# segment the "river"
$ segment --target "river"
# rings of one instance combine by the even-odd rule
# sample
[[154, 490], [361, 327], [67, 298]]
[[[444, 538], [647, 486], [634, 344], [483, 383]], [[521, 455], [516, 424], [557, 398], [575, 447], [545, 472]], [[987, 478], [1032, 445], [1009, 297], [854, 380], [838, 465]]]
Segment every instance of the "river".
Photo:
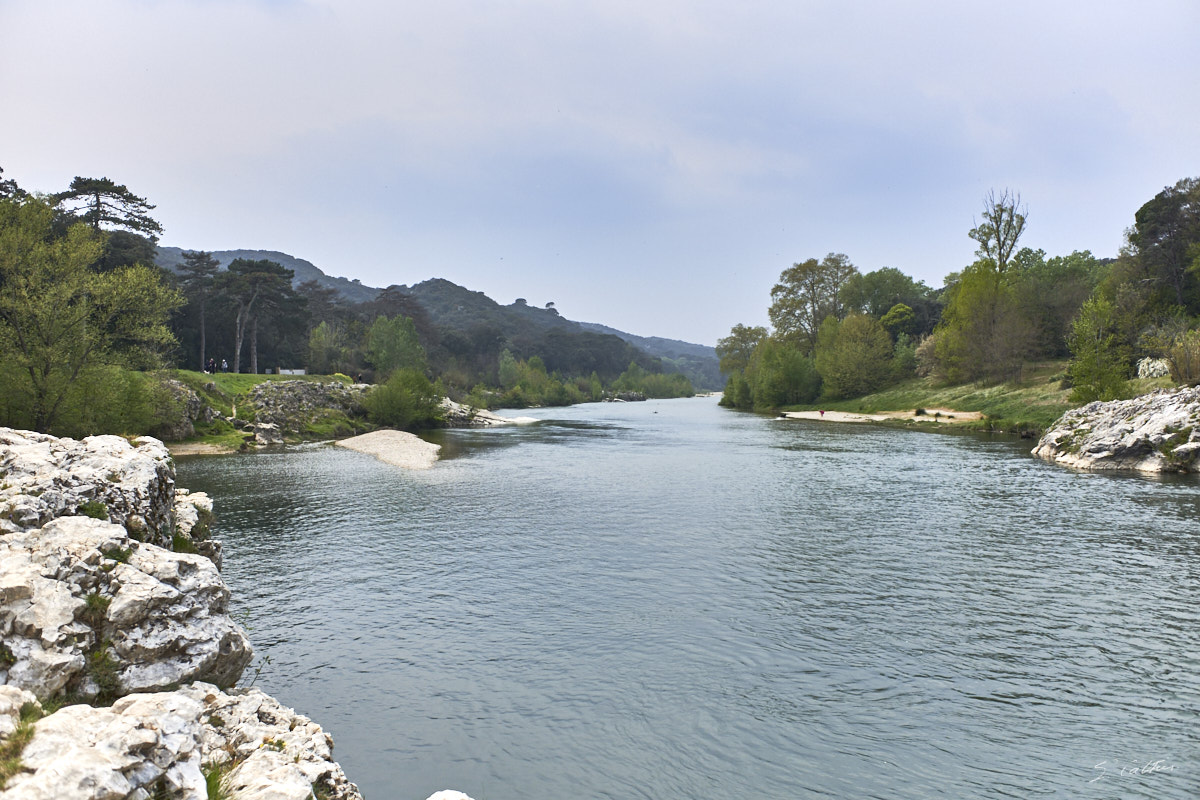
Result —
[[213, 495], [236, 612], [257, 647], [256, 665], [243, 677], [319, 722], [336, 738], [335, 755], [369, 800], [420, 800], [439, 788], [456, 788], [479, 800], [519, 798], [1142, 798], [1190, 800], [1200, 795], [1200, 487], [1196, 479], [1078, 473], [1031, 458], [1027, 442], [779, 419], [721, 409], [709, 398], [535, 410], [540, 422], [524, 427], [437, 432], [445, 458], [429, 471], [405, 471], [330, 445], [304, 445], [239, 456], [179, 459], [178, 484]]

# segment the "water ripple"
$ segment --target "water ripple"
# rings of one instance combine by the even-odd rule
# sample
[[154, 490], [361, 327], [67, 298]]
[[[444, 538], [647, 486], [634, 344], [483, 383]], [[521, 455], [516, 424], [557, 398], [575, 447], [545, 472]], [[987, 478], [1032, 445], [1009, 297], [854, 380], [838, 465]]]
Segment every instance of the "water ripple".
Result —
[[[448, 458], [429, 472], [405, 472], [338, 448], [314, 447], [180, 463], [180, 484], [214, 495], [235, 601], [261, 654], [270, 655], [256, 682], [332, 731], [346, 770], [371, 798], [419, 798], [450, 784], [484, 800], [514, 797], [1004, 797], [1191, 798], [1200, 795], [1200, 530], [1195, 479], [1082, 475], [1035, 461], [1017, 443], [866, 427], [790, 423], [718, 410], [709, 400], [538, 410], [544, 422], [523, 428], [438, 433]], [[1159, 760], [1176, 768], [1144, 775], [1119, 770]]]

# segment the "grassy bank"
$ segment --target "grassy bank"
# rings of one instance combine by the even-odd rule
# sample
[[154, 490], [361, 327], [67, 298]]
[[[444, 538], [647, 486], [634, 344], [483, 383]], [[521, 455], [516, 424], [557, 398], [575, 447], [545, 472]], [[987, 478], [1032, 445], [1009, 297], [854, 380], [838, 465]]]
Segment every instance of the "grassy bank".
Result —
[[[863, 397], [801, 406], [790, 406], [783, 410], [831, 410], [867, 413], [939, 408], [982, 413], [985, 419], [955, 427], [1027, 435], [1039, 435], [1066, 411], [1078, 405], [1069, 401], [1071, 389], [1062, 387], [1068, 361], [1054, 361], [1027, 365], [1021, 381], [989, 385], [969, 384], [948, 386], [931, 378], [915, 378]], [[1172, 385], [1168, 378], [1131, 381], [1135, 395]]]
[[[254, 421], [254, 411], [248, 399], [249, 392], [256, 386], [265, 382], [298, 380], [324, 383], [334, 381], [349, 384], [352, 380], [344, 375], [299, 375], [207, 373], [177, 369], [170, 374], [193, 389], [205, 403], [224, 415]], [[225, 450], [236, 450], [244, 443], [246, 434], [222, 419], [209, 423], [195, 423], [196, 435], [187, 440], [188, 444], [210, 445]], [[362, 427], [362, 421], [354, 422], [339, 415], [328, 416], [307, 426], [304, 432], [305, 438], [321, 439], [350, 434]]]

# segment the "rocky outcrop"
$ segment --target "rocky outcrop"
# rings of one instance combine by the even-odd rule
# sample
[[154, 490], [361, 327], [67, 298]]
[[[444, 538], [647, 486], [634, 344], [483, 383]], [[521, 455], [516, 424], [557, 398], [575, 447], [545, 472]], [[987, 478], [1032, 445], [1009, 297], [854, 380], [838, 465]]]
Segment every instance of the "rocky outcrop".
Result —
[[1131, 400], [1095, 402], [1067, 412], [1047, 430], [1033, 451], [1034, 455], [1068, 466], [1092, 470], [1134, 470], [1146, 472], [1192, 472], [1200, 468], [1200, 388], [1191, 387], [1171, 390], [1160, 390]]
[[[90, 437], [79, 442], [24, 431], [0, 429], [0, 746], [14, 745], [0, 782], [0, 800], [28, 800], [116, 798], [202, 800], [208, 797], [206, 774], [219, 773], [230, 800], [362, 799], [331, 756], [332, 741], [316, 724], [255, 689], [220, 689], [235, 684], [253, 656], [246, 634], [228, 615], [229, 592], [218, 572], [220, 545], [207, 537], [213, 508], [208, 496], [175, 488], [173, 467], [160, 441], [143, 437], [132, 444], [119, 437]], [[38, 699], [112, 701], [110, 708], [76, 703], [43, 717]]]
[[[366, 412], [361, 402], [369, 386], [361, 384], [348, 385], [336, 382], [295, 381], [268, 381], [257, 385], [249, 392], [249, 400], [254, 409], [256, 424], [276, 425], [279, 432], [298, 433], [308, 426], [334, 416], [349, 418], [364, 417]], [[263, 435], [266, 430], [255, 427], [255, 435]]]
[[173, 552], [134, 540], [118, 525], [84, 517], [63, 517], [40, 528], [0, 537], [0, 630], [3, 634], [1, 680], [47, 698], [65, 694], [92, 697], [150, 691], [194, 680], [207, 680], [227, 686], [236, 682], [253, 655], [246, 633], [228, 615], [229, 593], [213, 562], [198, 554]]
[[142, 436], [132, 443], [116, 435], [94, 436], [78, 440], [0, 427], [0, 531], [13, 532], [41, 526], [60, 516], [85, 515], [106, 519], [125, 527], [132, 535], [148, 542], [170, 547], [173, 530], [172, 512], [175, 504], [174, 470], [166, 447], [157, 439]]
[[504, 417], [487, 410], [457, 403], [447, 398], [443, 398], [439, 404], [440, 413], [447, 427], [456, 428], [478, 428], [508, 425], [518, 425], [534, 423], [539, 420], [531, 417]]
[[[213, 773], [225, 788], [226, 796], [240, 800], [309, 800], [314, 796], [336, 800], [361, 800], [361, 795], [332, 758], [332, 740], [317, 724], [254, 688], [223, 691], [212, 684], [197, 682], [176, 691], [125, 696], [106, 709], [83, 705], [68, 706], [33, 724], [33, 735], [21, 754], [22, 770], [10, 778], [0, 800], [52, 800], [167, 797], [180, 800], [207, 800], [206, 775]], [[20, 699], [19, 695], [6, 702], [0, 693], [0, 716]]]

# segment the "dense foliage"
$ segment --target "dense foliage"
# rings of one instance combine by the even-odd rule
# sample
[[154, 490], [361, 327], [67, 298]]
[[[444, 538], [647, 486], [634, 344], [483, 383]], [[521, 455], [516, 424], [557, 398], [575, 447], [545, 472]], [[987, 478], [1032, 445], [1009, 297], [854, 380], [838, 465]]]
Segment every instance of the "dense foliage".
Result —
[[1071, 356], [1067, 377], [1076, 402], [1127, 396], [1139, 359], [1164, 358], [1176, 383], [1200, 384], [1200, 219], [1200, 179], [1184, 179], [1162, 191], [1138, 210], [1124, 248], [1116, 259], [1098, 259], [1086, 250], [1049, 258], [1043, 249], [1019, 248], [1028, 215], [1018, 196], [1006, 192], [986, 196], [981, 219], [967, 233], [977, 244], [977, 260], [947, 277], [943, 288], [934, 290], [890, 267], [863, 274], [842, 253], [805, 261], [784, 270], [771, 292], [771, 330], [736, 325], [718, 345], [721, 372], [727, 376], [724, 404], [740, 408], [771, 408], [860, 396], [916, 375], [931, 375], [946, 384], [1020, 382], [1031, 363]]
[[140, 264], [101, 266], [108, 234], [84, 222], [62, 222], [49, 202], [35, 197], [0, 201], [0, 353], [4, 390], [0, 405], [3, 423], [41, 431], [70, 432], [86, 431], [106, 394], [121, 396], [130, 408], [139, 407], [145, 394], [142, 382], [113, 374], [112, 367], [150, 368], [161, 365], [163, 352], [174, 342], [166, 324], [169, 313], [183, 302], [178, 293], [165, 284], [157, 270]]
[[460, 399], [469, 394], [489, 405], [550, 405], [602, 399], [618, 391], [658, 396], [691, 395], [694, 387], [679, 369], [702, 361], [686, 345], [669, 364], [615, 335], [561, 319], [552, 304], [537, 309], [520, 300], [508, 307], [443, 280], [379, 291], [342, 278], [329, 279], [302, 259], [256, 251], [213, 253], [156, 247], [163, 227], [151, 216], [155, 206], [109, 178], [76, 177], [66, 190], [49, 196], [32, 195], [10, 179], [0, 180], [0, 374], [0, 423], [61, 433], [147, 432], [160, 426], [178, 401], [149, 371], [170, 366], [236, 374], [302, 369], [310, 373], [342, 373], [379, 385], [370, 404], [373, 418], [401, 427], [427, 424], [435, 417], [428, 407], [430, 386]]

